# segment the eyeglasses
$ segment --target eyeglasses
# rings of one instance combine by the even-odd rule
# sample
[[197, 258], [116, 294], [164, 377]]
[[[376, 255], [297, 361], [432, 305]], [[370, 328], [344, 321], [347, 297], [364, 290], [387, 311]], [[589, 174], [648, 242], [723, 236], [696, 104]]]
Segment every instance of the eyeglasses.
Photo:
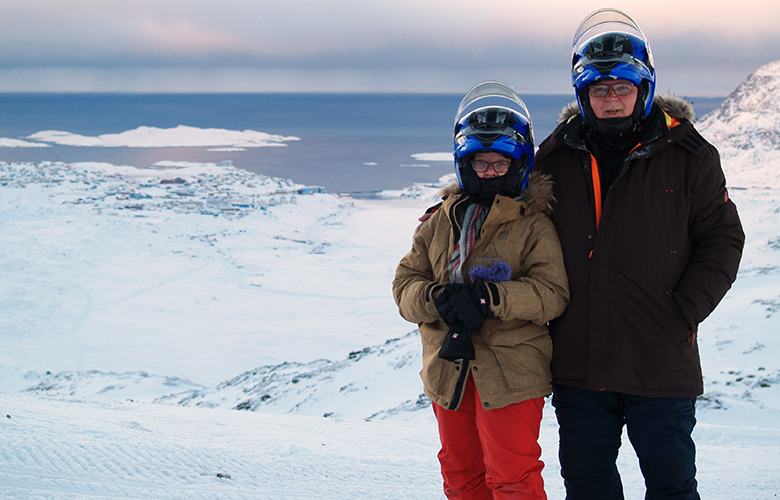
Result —
[[495, 161], [497, 162], [476, 161], [472, 161], [472, 166], [473, 170], [479, 173], [485, 173], [491, 165], [493, 169], [497, 174], [505, 174], [509, 169], [511, 162], [506, 160]]
[[621, 84], [609, 85], [592, 85], [588, 87], [588, 92], [591, 97], [603, 98], [609, 95], [610, 90], [612, 90], [616, 96], [620, 96], [620, 97], [629, 95], [633, 91], [634, 85], [631, 83], [619, 83]]

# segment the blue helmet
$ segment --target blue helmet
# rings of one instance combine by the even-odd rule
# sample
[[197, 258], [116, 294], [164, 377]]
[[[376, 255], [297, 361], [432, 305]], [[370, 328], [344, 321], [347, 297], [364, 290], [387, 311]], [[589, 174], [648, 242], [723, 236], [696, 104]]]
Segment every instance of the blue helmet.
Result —
[[474, 154], [480, 152], [497, 152], [513, 159], [510, 169], [502, 178], [502, 194], [515, 197], [526, 184], [534, 161], [534, 145], [532, 121], [526, 106], [522, 99], [507, 85], [494, 81], [487, 81], [479, 84], [470, 90], [462, 100], [456, 113], [453, 141], [455, 168], [460, 186], [467, 194], [476, 194], [480, 189], [480, 180], [471, 166], [470, 161]]
[[595, 117], [586, 114], [590, 107], [587, 95], [587, 86], [596, 81], [623, 79], [631, 82], [640, 89], [637, 101], [638, 120], [648, 116], [652, 108], [655, 89], [655, 70], [650, 46], [638, 25], [627, 15], [621, 11], [610, 8], [597, 10], [584, 19], [578, 28], [574, 37], [572, 51], [572, 83], [575, 88], [578, 102], [583, 117], [587, 122]]

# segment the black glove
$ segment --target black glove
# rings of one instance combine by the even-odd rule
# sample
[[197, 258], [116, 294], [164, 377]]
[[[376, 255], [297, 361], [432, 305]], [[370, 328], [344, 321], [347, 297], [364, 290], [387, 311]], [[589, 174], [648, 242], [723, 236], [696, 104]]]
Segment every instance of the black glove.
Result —
[[483, 280], [479, 279], [470, 285], [466, 285], [448, 298], [438, 309], [446, 324], [459, 333], [467, 333], [472, 334], [477, 332], [484, 321], [494, 316], [490, 307], [490, 296], [486, 285]]
[[457, 283], [447, 283], [443, 288], [439, 294], [434, 300], [434, 302], [442, 320], [449, 326], [451, 326], [449, 323], [447, 318], [450, 314], [455, 305], [452, 301], [453, 297], [467, 286], [465, 284]]
[[465, 333], [461, 334], [450, 329], [437, 356], [448, 361], [475, 360], [475, 352], [470, 333]]
[[479, 279], [471, 285], [460, 285], [447, 288], [438, 296], [435, 302], [440, 315], [444, 321], [450, 328], [438, 356], [451, 361], [467, 359], [475, 360], [475, 354], [471, 336], [478, 331], [485, 319], [494, 317], [489, 305], [489, 294], [483, 280]]

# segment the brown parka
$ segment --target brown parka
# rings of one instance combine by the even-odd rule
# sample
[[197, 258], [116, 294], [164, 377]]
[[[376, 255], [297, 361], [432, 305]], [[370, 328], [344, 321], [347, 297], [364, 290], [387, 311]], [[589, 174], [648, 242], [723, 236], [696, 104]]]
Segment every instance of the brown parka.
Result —
[[519, 201], [500, 195], [496, 196], [476, 242], [463, 266], [464, 281], [469, 282], [467, 271], [474, 266], [489, 266], [502, 260], [512, 268], [512, 280], [488, 284], [491, 309], [496, 318], [486, 321], [478, 333], [472, 337], [476, 355], [474, 361], [450, 362], [437, 356], [449, 329], [441, 319], [431, 295], [433, 289], [450, 281], [449, 266], [454, 244], [452, 235], [461, 233], [458, 213], [465, 209], [468, 199], [457, 186], [415, 236], [413, 249], [399, 262], [393, 284], [393, 294], [402, 317], [419, 325], [423, 347], [423, 367], [421, 373], [425, 394], [435, 403], [449, 410], [458, 409], [467, 376], [472, 375], [484, 408], [492, 409], [550, 394], [552, 380], [550, 371], [551, 345], [547, 323], [562, 313], [568, 302], [568, 287], [558, 236], [548, 215], [552, 201], [552, 184], [549, 177], [532, 173]]
[[692, 127], [693, 107], [684, 100], [670, 96], [656, 96], [654, 107], [661, 107], [638, 146], [629, 154], [611, 188], [600, 196], [594, 189], [594, 166], [598, 165], [585, 144], [586, 127], [575, 104], [566, 109], [556, 130], [540, 146], [534, 168], [554, 176], [556, 204], [552, 216], [561, 240], [572, 296], [568, 310], [550, 326], [555, 351], [552, 366], [555, 383], [594, 390], [606, 390], [648, 397], [695, 397], [704, 391], [696, 334], [698, 325], [711, 313], [735, 280], [745, 238], [735, 206], [729, 198], [718, 152]]

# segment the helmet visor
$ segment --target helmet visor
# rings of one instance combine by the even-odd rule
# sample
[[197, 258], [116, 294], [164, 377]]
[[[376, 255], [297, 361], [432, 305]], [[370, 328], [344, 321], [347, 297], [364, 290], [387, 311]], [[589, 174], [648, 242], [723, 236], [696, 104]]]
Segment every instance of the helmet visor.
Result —
[[500, 108], [506, 108], [521, 116], [529, 125], [531, 122], [530, 115], [525, 104], [510, 87], [502, 83], [493, 81], [489, 81], [480, 84], [471, 89], [464, 97], [459, 106], [455, 120], [456, 127], [463, 118], [480, 109], [493, 107]]
[[573, 47], [575, 51], [587, 41], [605, 33], [623, 33], [634, 36], [642, 40], [646, 40], [644, 34], [635, 22], [627, 15], [619, 10], [606, 8], [595, 11], [582, 21], [575, 34], [573, 42]]

